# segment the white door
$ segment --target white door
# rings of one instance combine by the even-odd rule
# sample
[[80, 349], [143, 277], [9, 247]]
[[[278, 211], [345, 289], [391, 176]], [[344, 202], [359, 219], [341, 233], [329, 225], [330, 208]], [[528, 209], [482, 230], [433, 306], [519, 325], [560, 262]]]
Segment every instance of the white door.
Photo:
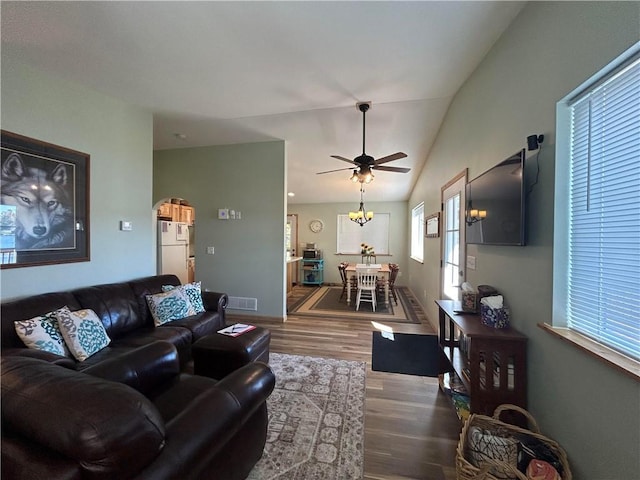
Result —
[[442, 299], [460, 300], [460, 286], [465, 280], [464, 260], [466, 255], [464, 232], [465, 232], [464, 223], [465, 188], [467, 176], [466, 170], [442, 188], [443, 220], [443, 241], [441, 269], [442, 275]]

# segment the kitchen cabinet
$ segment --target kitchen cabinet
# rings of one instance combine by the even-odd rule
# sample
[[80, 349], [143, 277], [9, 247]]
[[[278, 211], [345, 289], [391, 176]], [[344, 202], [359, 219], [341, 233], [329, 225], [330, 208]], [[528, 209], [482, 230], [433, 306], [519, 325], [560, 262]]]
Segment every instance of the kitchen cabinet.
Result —
[[158, 217], [160, 217], [164, 219], [172, 219], [172, 212], [171, 203], [162, 203], [158, 209]]
[[195, 212], [193, 207], [184, 205], [180, 205], [180, 217], [179, 221], [186, 223], [189, 225], [193, 225], [195, 220]]

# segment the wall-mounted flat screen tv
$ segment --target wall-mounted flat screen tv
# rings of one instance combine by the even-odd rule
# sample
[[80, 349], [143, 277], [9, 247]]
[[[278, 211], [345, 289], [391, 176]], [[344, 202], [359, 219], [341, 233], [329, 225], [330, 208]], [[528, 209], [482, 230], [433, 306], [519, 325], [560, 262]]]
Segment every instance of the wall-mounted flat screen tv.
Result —
[[525, 245], [525, 203], [524, 180], [525, 150], [523, 149], [467, 183], [466, 188], [466, 244], [501, 245]]

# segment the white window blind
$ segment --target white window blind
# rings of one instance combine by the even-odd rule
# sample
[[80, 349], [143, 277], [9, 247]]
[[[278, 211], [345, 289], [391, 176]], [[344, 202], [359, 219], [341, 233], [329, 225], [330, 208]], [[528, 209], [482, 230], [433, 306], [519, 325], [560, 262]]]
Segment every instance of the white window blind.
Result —
[[361, 244], [364, 243], [374, 248], [375, 254], [385, 255], [389, 255], [389, 237], [390, 217], [390, 213], [379, 213], [375, 212], [374, 219], [362, 226], [350, 220], [348, 214], [339, 214], [337, 217], [337, 254], [355, 254], [360, 255], [361, 251]]
[[624, 68], [606, 77], [571, 102], [570, 169], [568, 233], [568, 262], [566, 300], [566, 326], [636, 359], [640, 358], [640, 57]]
[[421, 262], [423, 261], [424, 251], [424, 203], [421, 203], [412, 209], [411, 226], [411, 256], [412, 258]]

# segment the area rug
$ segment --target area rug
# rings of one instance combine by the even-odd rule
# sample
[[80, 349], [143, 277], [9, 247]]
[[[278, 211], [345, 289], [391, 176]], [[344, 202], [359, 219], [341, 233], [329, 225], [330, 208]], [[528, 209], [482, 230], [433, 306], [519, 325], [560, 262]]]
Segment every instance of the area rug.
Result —
[[410, 334], [378, 332], [373, 332], [372, 345], [372, 371], [379, 371], [415, 375], [421, 376], [436, 377], [440, 374], [452, 370], [451, 364], [440, 347], [437, 335]]
[[355, 299], [352, 295], [351, 305], [347, 305], [345, 297], [341, 298], [342, 287], [330, 287], [325, 286], [312, 290], [310, 295], [290, 307], [288, 313], [293, 315], [314, 316], [333, 316], [340, 315], [340, 317], [369, 320], [382, 320], [390, 322], [413, 323], [421, 323], [421, 317], [418, 313], [423, 313], [416, 300], [411, 298], [410, 292], [404, 287], [396, 288], [396, 293], [398, 297], [398, 305], [392, 300], [387, 308], [383, 302], [379, 301], [374, 312], [370, 303], [361, 303], [360, 309], [356, 311]]
[[270, 366], [276, 375], [276, 387], [267, 401], [269, 420], [266, 446], [262, 457], [249, 475], [248, 480], [301, 480], [312, 479], [316, 480], [359, 479], [363, 478], [364, 438], [365, 373], [365, 363], [315, 357], [270, 353]]

